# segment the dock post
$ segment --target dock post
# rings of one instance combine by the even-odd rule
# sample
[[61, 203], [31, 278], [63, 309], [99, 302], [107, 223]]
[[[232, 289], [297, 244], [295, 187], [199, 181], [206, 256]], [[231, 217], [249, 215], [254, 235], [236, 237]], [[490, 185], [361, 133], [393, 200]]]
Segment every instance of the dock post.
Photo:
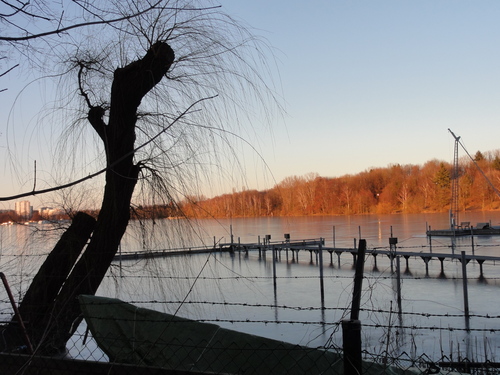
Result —
[[474, 255], [475, 252], [474, 241], [473, 227], [471, 225], [471, 242], [472, 254]]
[[410, 256], [409, 255], [405, 255], [404, 258], [405, 258], [406, 266], [405, 273], [411, 274], [409, 273], [411, 273], [409, 269], [409, 260]]
[[431, 230], [431, 226], [429, 226], [428, 236], [429, 246], [429, 250], [431, 254], [432, 252], [432, 239]]
[[258, 237], [258, 246], [259, 256], [259, 260], [261, 257], [261, 239], [259, 234]]
[[389, 259], [390, 257], [391, 265], [391, 273], [395, 272], [394, 271], [393, 265], [395, 257], [396, 257], [396, 247], [398, 242], [398, 238], [392, 236], [392, 225], [391, 227], [391, 237], [389, 238], [390, 252]]
[[338, 259], [338, 265], [340, 269], [341, 267], [341, 258], [340, 260], [341, 254], [343, 252], [339, 251], [336, 251], [336, 252]]
[[426, 272], [426, 277], [429, 277], [429, 269], [428, 264], [431, 259], [431, 257], [423, 256], [421, 256], [421, 257], [425, 264]]
[[272, 262], [273, 268], [273, 280], [274, 290], [276, 290], [277, 286], [276, 269], [276, 251], [275, 246], [272, 246], [272, 252], [273, 264]]
[[440, 277], [445, 277], [444, 268], [444, 262], [445, 258], [443, 257], [438, 257], [438, 259], [440, 262], [441, 268]]
[[396, 257], [396, 263], [397, 283], [397, 296], [398, 310], [400, 317], [402, 314], [402, 307], [401, 288], [401, 272], [400, 261], [400, 257], [398, 254]]
[[333, 246], [334, 250], [336, 246], [336, 237], [335, 226], [333, 226]]
[[333, 250], [328, 250], [328, 251], [330, 255], [330, 265], [333, 266]]
[[477, 260], [478, 265], [479, 263], [480, 270], [480, 274], [479, 278], [480, 280], [484, 280], [483, 267], [484, 260]]
[[285, 247], [286, 253], [286, 260], [288, 264], [288, 254], [290, 242], [290, 234], [288, 233], [286, 234], [284, 234], [285, 242], [286, 249]]

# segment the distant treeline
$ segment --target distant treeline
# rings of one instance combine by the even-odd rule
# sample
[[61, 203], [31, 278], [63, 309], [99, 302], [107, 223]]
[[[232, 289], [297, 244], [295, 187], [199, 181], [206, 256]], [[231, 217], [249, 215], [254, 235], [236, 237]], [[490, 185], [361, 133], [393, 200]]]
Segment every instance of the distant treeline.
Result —
[[[265, 191], [247, 190], [226, 194], [209, 199], [201, 198], [179, 204], [183, 213], [189, 217], [242, 217], [265, 216], [320, 215], [386, 213], [415, 213], [448, 211], [451, 201], [452, 163], [436, 160], [431, 160], [422, 166], [393, 164], [385, 168], [373, 168], [357, 174], [333, 178], [322, 177], [316, 174], [288, 177], [271, 189]], [[500, 209], [500, 199], [495, 190], [500, 187], [500, 150], [483, 153], [478, 151], [472, 160], [468, 157], [461, 158], [459, 165], [459, 210], [491, 210]]]
[[[209, 199], [202, 197], [192, 197], [181, 202], [150, 206], [135, 206], [131, 213], [132, 219], [151, 218], [196, 217], [200, 218], [319, 215], [346, 215], [351, 214], [444, 212], [450, 209], [452, 173], [452, 163], [436, 160], [431, 160], [422, 166], [394, 164], [384, 168], [373, 168], [354, 175], [347, 175], [334, 178], [322, 177], [316, 174], [287, 177], [271, 189], [263, 191], [247, 190], [226, 194]], [[500, 209], [500, 198], [497, 194], [500, 187], [500, 150], [482, 153], [478, 151], [474, 156], [474, 161], [467, 157], [461, 159], [459, 165], [459, 211], [494, 210]], [[0, 212], [0, 223], [10, 221], [19, 221], [14, 211]], [[36, 211], [33, 220], [43, 220]], [[96, 218], [99, 212], [86, 211]], [[66, 219], [70, 216], [66, 215], [57, 219]]]

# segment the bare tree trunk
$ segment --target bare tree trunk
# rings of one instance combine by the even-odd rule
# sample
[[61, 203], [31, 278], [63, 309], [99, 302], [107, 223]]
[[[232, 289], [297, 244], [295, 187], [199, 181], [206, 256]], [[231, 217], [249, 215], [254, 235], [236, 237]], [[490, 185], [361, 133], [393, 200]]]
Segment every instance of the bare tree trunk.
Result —
[[75, 266], [56, 298], [50, 314], [46, 316], [43, 325], [45, 329], [44, 336], [36, 343], [41, 351], [50, 354], [64, 349], [67, 341], [75, 331], [82, 319], [78, 302], [76, 297], [81, 294], [95, 294], [115, 255], [130, 218], [130, 204], [141, 166], [134, 164], [137, 110], [143, 97], [164, 77], [174, 60], [175, 54], [168, 44], [157, 41], [147, 52], [143, 58], [115, 71], [111, 92], [111, 101], [108, 125], [103, 121], [104, 111], [101, 107], [90, 107], [88, 117], [89, 121], [103, 141], [107, 156], [108, 169], [106, 173], [106, 184], [101, 208], [91, 240], [84, 253]]
[[[44, 328], [42, 323], [47, 315], [50, 315], [53, 304], [56, 297], [87, 242], [95, 226], [95, 219], [85, 213], [79, 212], [74, 217], [71, 225], [64, 233], [44, 262], [28, 288], [19, 307], [19, 313], [25, 323], [26, 331], [32, 342], [38, 342], [43, 333]], [[8, 334], [11, 339], [5, 341], [8, 346], [15, 348], [24, 345], [16, 318], [9, 323], [7, 330]]]

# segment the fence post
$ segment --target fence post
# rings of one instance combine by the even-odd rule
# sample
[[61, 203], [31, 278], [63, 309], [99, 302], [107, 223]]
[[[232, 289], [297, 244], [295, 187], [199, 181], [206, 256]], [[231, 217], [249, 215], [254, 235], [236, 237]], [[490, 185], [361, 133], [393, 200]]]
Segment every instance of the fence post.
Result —
[[467, 266], [466, 253], [465, 251], [461, 251], [461, 258], [463, 286], [464, 309], [464, 311], [466, 320], [468, 320], [470, 316], [469, 313], [468, 288], [467, 283], [468, 282], [467, 278], [467, 274], [466, 267]]
[[323, 261], [323, 253], [322, 244], [320, 243], [318, 248], [319, 264], [320, 284], [320, 292], [322, 307], [324, 306], [324, 280]]
[[364, 262], [366, 247], [366, 240], [360, 238], [355, 273], [353, 295], [351, 313], [350, 319], [342, 321], [344, 358], [344, 375], [357, 375], [362, 374], [361, 338], [361, 324], [359, 319], [360, 301], [361, 297]]

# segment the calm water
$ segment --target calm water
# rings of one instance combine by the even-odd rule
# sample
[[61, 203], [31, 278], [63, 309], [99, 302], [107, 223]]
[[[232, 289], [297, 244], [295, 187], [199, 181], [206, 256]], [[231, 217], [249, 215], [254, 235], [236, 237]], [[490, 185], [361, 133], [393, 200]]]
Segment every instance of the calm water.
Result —
[[[186, 317], [210, 321], [216, 320], [224, 327], [309, 346], [341, 345], [342, 335], [338, 322], [349, 316], [354, 272], [352, 255], [344, 254], [340, 259], [324, 254], [324, 303], [321, 299], [318, 261], [306, 251], [300, 251], [298, 261], [283, 253], [276, 265], [276, 287], [274, 287], [272, 256], [259, 257], [258, 252], [227, 254], [216, 253], [186, 257], [180, 256], [150, 260], [115, 262], [98, 294], [120, 298], [143, 306], [178, 314]], [[415, 357], [425, 353], [435, 360], [446, 354], [456, 359], [458, 354], [478, 360], [484, 359], [495, 360], [500, 348], [498, 335], [500, 303], [500, 264], [485, 262], [483, 266], [484, 280], [480, 280], [480, 267], [473, 261], [467, 267], [470, 320], [465, 320], [461, 263], [445, 260], [443, 275], [439, 260], [431, 260], [427, 275], [423, 260], [416, 258], [401, 259], [401, 315], [398, 311], [396, 277], [387, 258], [377, 257], [376, 270], [374, 257], [367, 256], [365, 266], [361, 316], [364, 349], [374, 353], [382, 353], [385, 349], [395, 356], [404, 351]], [[374, 215], [354, 216], [201, 220], [194, 224], [179, 220], [166, 220], [142, 226], [132, 223], [122, 244], [122, 252], [198, 246], [229, 242], [232, 234], [234, 241], [255, 242], [269, 234], [272, 240], [282, 241], [286, 232], [293, 239], [325, 238], [326, 246], [352, 247], [359, 238], [367, 239], [368, 248], [388, 248], [388, 237], [398, 237], [398, 250], [403, 251], [445, 253], [465, 251], [469, 254], [473, 252], [471, 237], [458, 238], [453, 247], [450, 238], [435, 238], [430, 245], [425, 233], [427, 224], [435, 229], [448, 227], [447, 214], [418, 214], [413, 215]], [[21, 295], [29, 280], [57, 238], [58, 232], [33, 232], [33, 228], [3, 225], [0, 229], [1, 269], [11, 280], [17, 295]], [[500, 237], [474, 237], [474, 254], [500, 256]], [[500, 225], [500, 212], [463, 214], [460, 220], [474, 223], [491, 221], [492, 225]], [[2, 314], [10, 314], [9, 307], [2, 304]], [[1, 291], [2, 301], [7, 299]]]

